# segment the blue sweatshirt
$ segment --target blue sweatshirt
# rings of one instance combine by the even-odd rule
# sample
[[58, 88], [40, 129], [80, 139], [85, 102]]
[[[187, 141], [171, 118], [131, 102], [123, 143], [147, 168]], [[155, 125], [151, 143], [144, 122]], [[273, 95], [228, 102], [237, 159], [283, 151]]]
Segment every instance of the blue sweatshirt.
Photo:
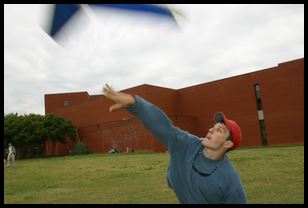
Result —
[[155, 106], [138, 96], [135, 96], [136, 103], [126, 108], [137, 117], [143, 124], [161, 143], [167, 147], [170, 155], [170, 160], [167, 175], [167, 180], [169, 187], [173, 189], [180, 203], [192, 204], [197, 203], [201, 203], [205, 204], [212, 203], [216, 204], [225, 203], [231, 203], [236, 204], [243, 203], [247, 203], [246, 195], [240, 180], [239, 176], [230, 161], [226, 155], [218, 160], [211, 160], [206, 157], [203, 152], [204, 147], [201, 143], [200, 138], [178, 128], [174, 126], [165, 113]]

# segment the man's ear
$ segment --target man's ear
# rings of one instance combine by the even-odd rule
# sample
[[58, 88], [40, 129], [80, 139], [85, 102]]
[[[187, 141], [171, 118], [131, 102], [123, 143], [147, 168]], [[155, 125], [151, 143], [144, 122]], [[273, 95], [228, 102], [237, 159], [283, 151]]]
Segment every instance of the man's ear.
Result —
[[224, 145], [224, 147], [228, 149], [232, 147], [233, 147], [233, 142], [231, 140], [227, 140]]

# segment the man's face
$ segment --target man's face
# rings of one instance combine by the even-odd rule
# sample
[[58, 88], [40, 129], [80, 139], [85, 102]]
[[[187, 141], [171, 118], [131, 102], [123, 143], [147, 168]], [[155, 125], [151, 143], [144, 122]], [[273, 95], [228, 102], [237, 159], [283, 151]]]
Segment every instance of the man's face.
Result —
[[218, 150], [223, 147], [223, 146], [226, 141], [229, 134], [229, 131], [225, 124], [221, 123], [217, 123], [211, 128], [210, 128], [208, 133], [204, 139], [203, 137], [202, 145], [205, 147], [210, 148], [208, 149]]

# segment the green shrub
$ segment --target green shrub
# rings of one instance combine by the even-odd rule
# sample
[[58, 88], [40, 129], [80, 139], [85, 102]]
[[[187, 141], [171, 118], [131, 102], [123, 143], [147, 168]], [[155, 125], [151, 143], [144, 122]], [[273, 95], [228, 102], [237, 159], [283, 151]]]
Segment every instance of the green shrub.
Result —
[[93, 152], [82, 142], [77, 142], [72, 152], [70, 153], [73, 155], [87, 154], [91, 154]]

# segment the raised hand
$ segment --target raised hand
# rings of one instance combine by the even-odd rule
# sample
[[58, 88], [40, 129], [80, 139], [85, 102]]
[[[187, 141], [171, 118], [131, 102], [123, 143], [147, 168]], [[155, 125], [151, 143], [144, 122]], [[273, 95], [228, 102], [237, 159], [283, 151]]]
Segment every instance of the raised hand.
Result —
[[135, 104], [135, 99], [133, 95], [126, 93], [120, 92], [116, 92], [112, 87], [107, 84], [103, 87], [103, 92], [106, 97], [114, 101], [117, 104], [111, 105], [109, 109], [110, 113], [111, 111], [127, 107], [127, 106]]

